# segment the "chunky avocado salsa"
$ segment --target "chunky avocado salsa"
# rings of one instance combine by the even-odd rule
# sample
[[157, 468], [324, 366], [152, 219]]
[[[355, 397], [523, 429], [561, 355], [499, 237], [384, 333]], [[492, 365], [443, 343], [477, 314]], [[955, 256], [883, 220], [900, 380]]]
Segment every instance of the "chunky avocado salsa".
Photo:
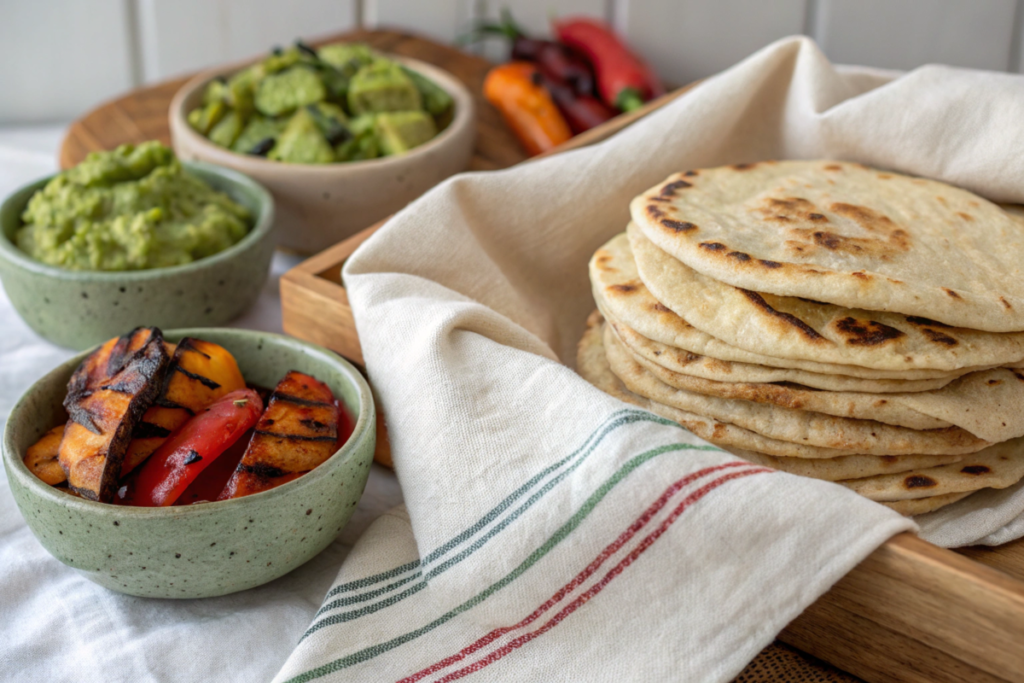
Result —
[[16, 232], [16, 245], [33, 259], [70, 270], [114, 271], [138, 270], [181, 265], [218, 253], [241, 240], [252, 227], [250, 212], [184, 169], [171, 150], [154, 140], [137, 145], [123, 145], [112, 151], [90, 153], [79, 165], [60, 173], [33, 195], [21, 217], [25, 224]]
[[363, 160], [404, 153], [434, 138], [452, 117], [453, 101], [448, 92], [420, 74], [378, 54], [365, 45], [354, 43], [335, 43], [315, 49], [299, 42], [293, 48], [275, 50], [269, 57], [229, 77], [211, 80], [204, 93], [202, 105], [188, 114], [189, 125], [216, 144], [237, 152], [290, 163], [317, 164]]

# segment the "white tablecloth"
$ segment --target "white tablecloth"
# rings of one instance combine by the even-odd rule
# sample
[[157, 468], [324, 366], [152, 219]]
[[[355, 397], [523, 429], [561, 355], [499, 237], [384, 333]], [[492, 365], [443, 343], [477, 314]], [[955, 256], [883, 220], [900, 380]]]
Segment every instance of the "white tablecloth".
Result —
[[[353, 518], [331, 546], [308, 564], [265, 586], [223, 598], [179, 601], [132, 598], [94, 585], [51, 557], [29, 531], [9, 492], [4, 472], [0, 468], [0, 681], [88, 683], [92, 681], [269, 681], [282, 665], [309, 624], [352, 544], [375, 517], [403, 501], [397, 481], [392, 472], [375, 465]], [[0, 429], [17, 399], [37, 378], [73, 354], [42, 339], [23, 323], [0, 288]], [[27, 182], [56, 170], [57, 149], [63, 136], [63, 125], [37, 128], [0, 129], [0, 197]], [[281, 320], [278, 278], [300, 259], [276, 253], [271, 276], [254, 308], [232, 326], [281, 332]], [[75, 641], [51, 637], [59, 623], [66, 634], [69, 620], [77, 626]]]

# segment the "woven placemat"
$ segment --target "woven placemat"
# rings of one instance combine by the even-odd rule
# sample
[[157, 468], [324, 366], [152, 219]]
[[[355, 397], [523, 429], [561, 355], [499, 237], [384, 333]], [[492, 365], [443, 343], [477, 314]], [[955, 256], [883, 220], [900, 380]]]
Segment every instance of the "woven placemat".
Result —
[[780, 642], [776, 641], [765, 649], [734, 679], [734, 683], [863, 683], [862, 679], [850, 675], [824, 662]]

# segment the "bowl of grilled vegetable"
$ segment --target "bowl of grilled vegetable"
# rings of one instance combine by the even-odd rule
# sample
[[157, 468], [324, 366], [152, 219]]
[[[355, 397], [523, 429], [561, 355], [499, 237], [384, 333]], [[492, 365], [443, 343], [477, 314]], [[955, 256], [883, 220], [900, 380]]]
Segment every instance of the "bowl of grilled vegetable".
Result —
[[10, 413], [3, 437], [3, 461], [15, 500], [36, 538], [56, 559], [111, 590], [143, 597], [190, 598], [224, 595], [264, 584], [304, 564], [330, 544], [350, 518], [366, 484], [375, 444], [375, 409], [366, 380], [349, 363], [327, 350], [284, 336], [246, 330], [201, 328], [162, 332], [157, 328], [136, 328], [62, 364], [31, 386]]
[[336, 43], [313, 48], [301, 42], [254, 62], [205, 72], [190, 80], [175, 96], [169, 113], [173, 147], [182, 159], [204, 161], [242, 171], [268, 188], [275, 197], [279, 219], [278, 243], [285, 248], [307, 253], [319, 251], [392, 214], [442, 180], [468, 167], [475, 135], [473, 99], [466, 87], [449, 73], [418, 60], [383, 54], [359, 43]]

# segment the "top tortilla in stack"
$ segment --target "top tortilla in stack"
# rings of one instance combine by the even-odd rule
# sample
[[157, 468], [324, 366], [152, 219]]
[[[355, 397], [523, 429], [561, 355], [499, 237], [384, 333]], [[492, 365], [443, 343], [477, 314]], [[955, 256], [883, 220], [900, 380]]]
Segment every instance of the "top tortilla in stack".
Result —
[[829, 161], [783, 161], [720, 167], [675, 175], [634, 199], [630, 209], [634, 220], [653, 243], [699, 273], [736, 287], [783, 296], [801, 297], [855, 308], [925, 317], [953, 326], [993, 332], [1024, 331], [1024, 278], [1020, 277], [1024, 254], [1021, 225], [1008, 212], [972, 193], [940, 182], [875, 170], [859, 164]]

